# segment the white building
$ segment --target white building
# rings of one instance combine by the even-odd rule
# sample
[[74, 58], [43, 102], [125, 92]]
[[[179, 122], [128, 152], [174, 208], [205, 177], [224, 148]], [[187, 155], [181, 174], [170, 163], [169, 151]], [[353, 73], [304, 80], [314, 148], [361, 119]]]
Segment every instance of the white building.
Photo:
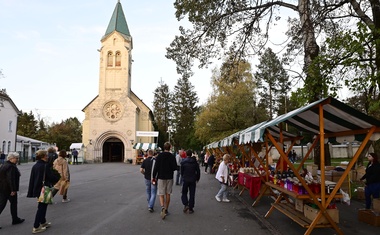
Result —
[[0, 92], [0, 152], [4, 152], [6, 154], [16, 151], [17, 134], [17, 123], [18, 117], [21, 113], [12, 100], [7, 94], [5, 89], [1, 89]]

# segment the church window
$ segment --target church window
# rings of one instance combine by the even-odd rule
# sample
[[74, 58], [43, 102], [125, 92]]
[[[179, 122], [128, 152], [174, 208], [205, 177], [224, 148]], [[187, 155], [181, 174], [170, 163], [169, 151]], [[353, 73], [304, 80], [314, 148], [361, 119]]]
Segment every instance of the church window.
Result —
[[109, 50], [107, 57], [107, 67], [112, 67], [113, 65], [113, 53], [110, 51]]
[[7, 145], [8, 151], [7, 150], [8, 153], [11, 152], [11, 141], [8, 141], [8, 147]]
[[3, 141], [2, 145], [2, 149], [3, 153], [5, 153], [6, 141]]
[[115, 57], [115, 65], [116, 67], [120, 67], [121, 65], [121, 53], [118, 51], [117, 50]]

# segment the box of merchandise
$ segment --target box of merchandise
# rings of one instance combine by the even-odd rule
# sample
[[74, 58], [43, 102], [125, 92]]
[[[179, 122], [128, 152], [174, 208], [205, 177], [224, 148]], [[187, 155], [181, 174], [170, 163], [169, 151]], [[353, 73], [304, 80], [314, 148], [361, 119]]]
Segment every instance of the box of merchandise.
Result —
[[373, 199], [373, 210], [376, 212], [380, 213], [380, 198], [377, 198]]
[[[306, 204], [304, 206], [304, 216], [309, 219], [313, 221], [316, 217], [320, 210], [312, 207]], [[335, 223], [339, 223], [339, 210], [337, 209], [326, 209], [327, 212]], [[323, 214], [322, 216], [317, 223], [318, 224], [327, 224], [329, 223], [327, 219]]]
[[305, 166], [307, 167], [307, 171], [312, 173], [312, 176], [317, 176], [318, 166], [314, 164], [310, 165]]
[[357, 187], [356, 190], [356, 199], [363, 200], [365, 199], [365, 195], [364, 192], [365, 188], [363, 187]]
[[380, 213], [378, 213], [372, 210], [364, 209], [360, 209], [358, 212], [358, 220], [361, 222], [375, 226], [380, 227]]
[[295, 202], [295, 206], [296, 210], [301, 211], [299, 212], [304, 212], [304, 201], [300, 199], [296, 199]]

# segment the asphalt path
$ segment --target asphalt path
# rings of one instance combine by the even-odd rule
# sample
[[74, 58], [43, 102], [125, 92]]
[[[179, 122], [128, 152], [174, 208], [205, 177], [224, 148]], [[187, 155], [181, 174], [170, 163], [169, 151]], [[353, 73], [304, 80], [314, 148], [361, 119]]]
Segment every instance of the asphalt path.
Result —
[[[170, 214], [165, 220], [161, 220], [159, 200], [157, 196], [154, 214], [148, 211], [143, 175], [139, 171], [140, 166], [136, 165], [120, 163], [105, 163], [99, 164], [70, 165], [71, 183], [68, 194], [72, 202], [62, 203], [62, 196], [56, 195], [54, 204], [48, 206], [47, 219], [53, 225], [42, 234], [76, 234], [80, 235], [127, 234], [151, 235], [156, 234], [253, 234], [280, 234], [264, 220], [257, 219], [253, 210], [245, 202], [234, 196], [239, 192], [230, 191], [230, 203], [217, 202], [214, 197], [220, 187], [213, 175], [202, 174], [196, 190], [195, 214], [184, 214], [180, 196], [181, 187], [174, 185], [173, 192], [169, 209]], [[30, 171], [34, 163], [25, 163], [18, 166], [21, 174], [20, 190], [18, 200], [18, 209], [19, 217], [27, 220], [23, 223], [18, 225], [11, 225], [11, 217], [9, 211], [9, 203], [0, 216], [1, 234], [31, 234], [34, 218], [37, 208], [36, 199], [26, 197], [29, 180]]]

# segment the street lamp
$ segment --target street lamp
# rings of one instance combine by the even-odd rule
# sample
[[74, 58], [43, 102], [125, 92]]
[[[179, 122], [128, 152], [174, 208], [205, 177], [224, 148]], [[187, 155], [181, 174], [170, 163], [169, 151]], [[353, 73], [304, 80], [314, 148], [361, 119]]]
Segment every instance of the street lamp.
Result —
[[171, 140], [171, 136], [172, 128], [171, 126], [168, 126], [168, 130], [167, 131], [169, 134], [169, 144]]

